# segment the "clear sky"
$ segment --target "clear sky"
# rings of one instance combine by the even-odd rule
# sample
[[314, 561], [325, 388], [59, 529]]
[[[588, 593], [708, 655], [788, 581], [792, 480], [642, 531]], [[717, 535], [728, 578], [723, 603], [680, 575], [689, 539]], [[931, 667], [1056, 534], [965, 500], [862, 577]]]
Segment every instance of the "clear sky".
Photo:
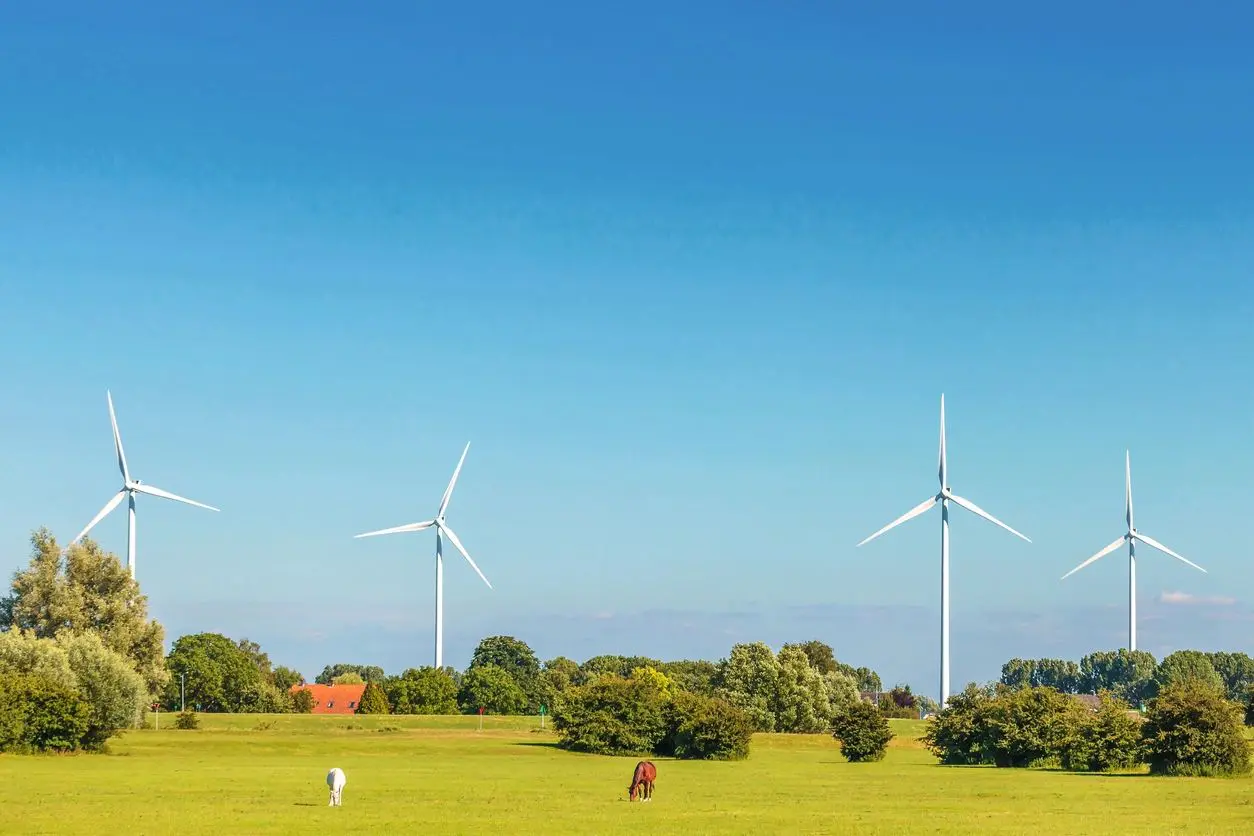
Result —
[[[219, 514], [141, 497], [137, 575], [169, 637], [207, 629], [250, 638], [309, 677], [336, 660], [381, 664], [390, 671], [431, 662], [434, 573], [431, 533], [354, 541], [354, 533], [430, 518], [465, 442], [472, 443], [448, 518], [495, 587], [489, 590], [455, 554], [446, 567], [446, 661], [463, 668], [478, 638], [501, 631], [527, 640], [543, 658], [614, 652], [720, 659], [736, 641], [827, 640], [841, 658], [934, 693], [938, 663], [940, 514], [934, 511], [859, 549], [854, 544], [935, 491], [939, 395], [947, 395], [951, 486], [1028, 535], [1031, 546], [958, 509], [952, 517], [953, 683], [996, 677], [1004, 659], [1113, 649], [1126, 641], [1127, 559], [1116, 554], [1060, 583], [1059, 576], [1123, 532], [1123, 453], [1131, 448], [1138, 526], [1208, 569], [1204, 575], [1147, 548], [1139, 562], [1140, 645], [1160, 655], [1180, 647], [1254, 651], [1254, 538], [1248, 520], [1254, 371], [1254, 12], [1243, 4], [1057, 3], [1031, 11], [1002, 3], [896, 3], [836, 12], [832, 3], [323, 3], [108, 4], [49, 1], [0, 9], [0, 467], [0, 571], [25, 566], [31, 529], [45, 524], [67, 542], [118, 487], [104, 392], [112, 390], [132, 471], [141, 480], [222, 508]], [[126, 514], [120, 509], [93, 533], [124, 556]]]

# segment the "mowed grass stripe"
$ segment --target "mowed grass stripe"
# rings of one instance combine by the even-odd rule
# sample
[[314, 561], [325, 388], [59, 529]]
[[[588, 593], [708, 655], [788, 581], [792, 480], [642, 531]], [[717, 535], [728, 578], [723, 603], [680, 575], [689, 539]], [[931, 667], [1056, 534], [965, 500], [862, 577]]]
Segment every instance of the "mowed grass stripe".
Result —
[[[749, 760], [730, 763], [658, 760], [659, 776], [653, 803], [629, 805], [624, 799], [634, 759], [571, 754], [554, 748], [552, 731], [538, 732], [538, 718], [485, 717], [481, 733], [478, 717], [203, 716], [200, 731], [138, 730], [113, 742], [110, 756], [0, 756], [0, 777], [7, 789], [0, 833], [117, 834], [435, 833], [454, 834], [572, 833], [576, 834], [667, 833], [1033, 834], [1254, 834], [1254, 782], [1248, 779], [1161, 779], [1140, 775], [1092, 776], [1049, 771], [940, 767], [916, 739], [924, 726], [916, 721], [893, 721], [896, 737], [883, 763], [847, 764], [830, 736], [756, 735]], [[343, 808], [328, 808], [325, 773], [338, 765], [348, 774]]]

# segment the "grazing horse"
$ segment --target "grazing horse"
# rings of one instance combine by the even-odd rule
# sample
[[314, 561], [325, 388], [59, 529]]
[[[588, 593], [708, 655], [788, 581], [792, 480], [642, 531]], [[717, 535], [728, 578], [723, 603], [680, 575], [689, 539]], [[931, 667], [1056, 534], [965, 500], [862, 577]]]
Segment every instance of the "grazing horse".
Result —
[[640, 793], [642, 802], [650, 801], [657, 772], [655, 765], [650, 761], [639, 761], [635, 768], [629, 790], [629, 801], [634, 801], [638, 792]]
[[341, 806], [342, 800], [342, 790], [346, 783], [346, 778], [344, 773], [340, 768], [336, 767], [331, 769], [327, 775], [326, 782], [330, 790], [330, 795], [329, 806]]

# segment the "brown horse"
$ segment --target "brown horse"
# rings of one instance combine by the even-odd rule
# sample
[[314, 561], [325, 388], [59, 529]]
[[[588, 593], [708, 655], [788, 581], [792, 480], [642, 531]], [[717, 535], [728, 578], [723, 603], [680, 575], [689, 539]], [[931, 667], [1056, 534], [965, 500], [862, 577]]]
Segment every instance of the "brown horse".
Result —
[[634, 801], [638, 792], [640, 793], [642, 802], [650, 801], [657, 772], [655, 765], [650, 761], [639, 761], [635, 768], [629, 790], [629, 801]]

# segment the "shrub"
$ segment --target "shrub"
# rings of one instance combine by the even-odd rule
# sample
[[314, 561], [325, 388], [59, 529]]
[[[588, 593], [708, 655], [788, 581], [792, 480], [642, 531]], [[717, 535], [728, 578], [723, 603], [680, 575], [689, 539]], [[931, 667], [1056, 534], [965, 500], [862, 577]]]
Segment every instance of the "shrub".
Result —
[[58, 637], [58, 642], [66, 648], [69, 663], [76, 676], [79, 693], [89, 708], [89, 726], [83, 743], [86, 748], [99, 748], [118, 731], [133, 726], [142, 716], [148, 700], [147, 682], [135, 671], [127, 657], [108, 648], [95, 633], [85, 633], [66, 637]]
[[199, 717], [194, 710], [188, 709], [178, 713], [175, 723], [175, 728], [182, 730], [194, 730], [200, 728], [200, 722]]
[[611, 674], [605, 674], [582, 686], [571, 689], [558, 705], [553, 716], [554, 728], [560, 735], [559, 746], [566, 749], [597, 754], [636, 755], [650, 754], [660, 745], [667, 731], [666, 703], [652, 683], [628, 679]]
[[56, 681], [37, 675], [18, 673], [6, 668], [0, 675], [0, 751], [71, 751], [82, 747], [89, 728], [89, 709], [76, 690]]
[[754, 725], [745, 712], [722, 699], [679, 691], [675, 693], [666, 709], [667, 731], [655, 753], [683, 759], [725, 760], [738, 760], [747, 758]]
[[832, 735], [840, 741], [842, 754], [849, 762], [862, 762], [879, 761], [885, 756], [887, 745], [893, 736], [886, 717], [882, 711], [870, 702], [859, 701], [848, 706], [843, 713], [833, 720]]
[[935, 714], [928, 722], [926, 730], [921, 739], [925, 746], [945, 765], [971, 765], [991, 762], [991, 758], [982, 747], [983, 715], [994, 698], [990, 691], [971, 684], [963, 692], [950, 696], [946, 706]]
[[399, 676], [390, 677], [382, 684], [393, 714], [424, 714], [447, 715], [460, 713], [457, 701], [458, 684], [446, 670], [428, 667], [407, 669]]
[[1147, 707], [1146, 721], [1142, 727], [1142, 737], [1151, 775], [1230, 776], [1247, 774], [1251, 768], [1249, 751], [1242, 732], [1240, 706], [1230, 702], [1209, 684], [1199, 680], [1189, 679], [1164, 686]]
[[992, 699], [979, 719], [980, 749], [998, 767], [1026, 767], [1058, 758], [1068, 740], [1076, 734], [1084, 709], [1076, 700], [1050, 687], [1038, 686], [1003, 693]]
[[356, 714], [390, 714], [390, 708], [387, 698], [382, 687], [374, 682], [368, 682], [356, 709]]
[[314, 707], [315, 701], [312, 691], [307, 688], [302, 688], [295, 692], [291, 700], [291, 708], [293, 713], [299, 713], [306, 714], [311, 713]]
[[1128, 706], [1108, 693], [1102, 693], [1099, 709], [1083, 716], [1073, 737], [1063, 745], [1060, 759], [1062, 767], [1067, 770], [1099, 772], [1133, 768], [1142, 762], [1141, 720], [1129, 713]]

